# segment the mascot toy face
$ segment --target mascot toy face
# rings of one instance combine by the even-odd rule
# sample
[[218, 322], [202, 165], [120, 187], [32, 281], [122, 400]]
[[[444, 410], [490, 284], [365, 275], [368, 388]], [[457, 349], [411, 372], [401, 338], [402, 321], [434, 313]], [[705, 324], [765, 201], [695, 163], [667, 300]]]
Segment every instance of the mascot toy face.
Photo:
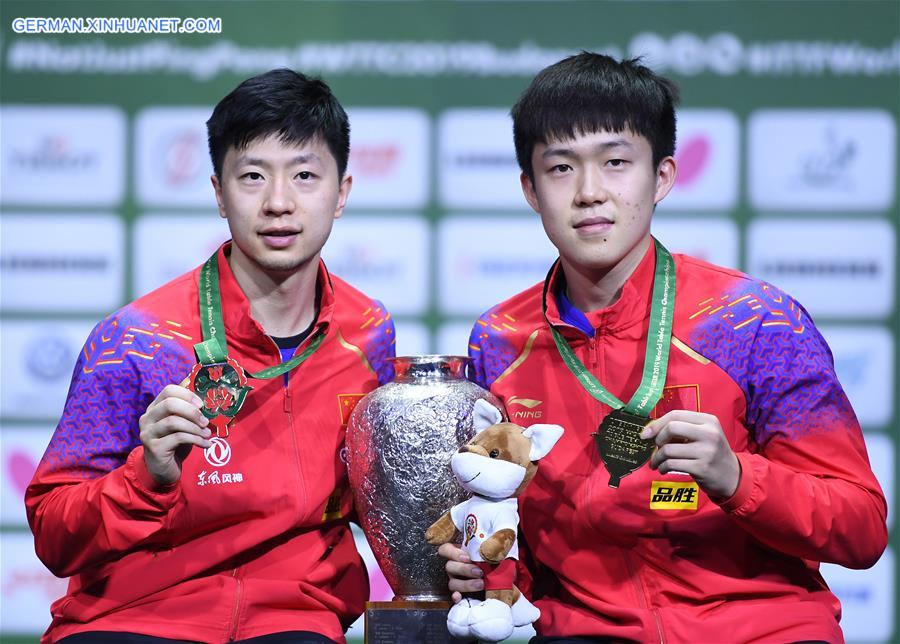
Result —
[[477, 435], [451, 458], [451, 469], [461, 485], [475, 495], [498, 500], [519, 496], [538, 470], [536, 462], [544, 457], [560, 438], [564, 430], [558, 425], [534, 425], [525, 429], [513, 423], [502, 422], [501, 412], [485, 401], [479, 400], [475, 405], [473, 422]]

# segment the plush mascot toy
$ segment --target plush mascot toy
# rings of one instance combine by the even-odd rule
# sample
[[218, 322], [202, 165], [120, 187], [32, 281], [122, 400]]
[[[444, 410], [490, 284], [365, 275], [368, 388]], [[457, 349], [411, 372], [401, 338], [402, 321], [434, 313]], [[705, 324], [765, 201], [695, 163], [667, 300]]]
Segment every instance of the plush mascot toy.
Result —
[[512, 634], [514, 626], [523, 626], [534, 622], [540, 615], [540, 611], [524, 597], [514, 584], [518, 554], [517, 536], [518, 516], [516, 497], [524, 490], [537, 471], [537, 461], [546, 455], [563, 434], [563, 428], [557, 425], [533, 425], [526, 429], [512, 423], [502, 422], [502, 415], [494, 406], [480, 399], [473, 409], [476, 436], [451, 457], [451, 469], [461, 485], [473, 494], [472, 498], [453, 507], [426, 531], [426, 540], [434, 546], [456, 540], [458, 533], [463, 532], [462, 546], [470, 557], [484, 572], [486, 600], [482, 601], [466, 598], [452, 607], [448, 615], [448, 631], [458, 638], [475, 638], [494, 642], [504, 640]]

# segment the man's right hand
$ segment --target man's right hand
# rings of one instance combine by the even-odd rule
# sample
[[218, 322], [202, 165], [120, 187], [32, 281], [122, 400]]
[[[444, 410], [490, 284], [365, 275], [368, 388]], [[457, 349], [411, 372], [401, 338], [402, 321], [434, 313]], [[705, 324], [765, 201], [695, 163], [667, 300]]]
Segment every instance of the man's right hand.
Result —
[[144, 448], [144, 459], [148, 470], [156, 482], [161, 486], [172, 485], [180, 479], [183, 461], [190, 452], [192, 446], [198, 446], [205, 449], [212, 445], [208, 439], [212, 432], [207, 427], [209, 422], [200, 410], [202, 402], [194, 393], [182, 386], [168, 385], [159, 394], [139, 420], [141, 442]]
[[466, 552], [459, 547], [451, 543], [445, 543], [439, 547], [438, 554], [446, 559], [445, 569], [450, 579], [448, 586], [452, 593], [452, 599], [455, 604], [462, 599], [462, 593], [478, 592], [484, 589], [483, 573], [479, 567], [473, 564]]

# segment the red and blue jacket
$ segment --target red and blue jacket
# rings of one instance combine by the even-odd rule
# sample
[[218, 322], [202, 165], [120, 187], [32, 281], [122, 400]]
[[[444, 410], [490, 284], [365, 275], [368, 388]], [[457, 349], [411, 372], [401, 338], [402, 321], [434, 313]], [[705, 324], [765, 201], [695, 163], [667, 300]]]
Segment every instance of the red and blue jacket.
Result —
[[477, 381], [503, 400], [510, 420], [525, 425], [536, 422], [559, 423], [567, 430], [520, 499], [523, 556], [532, 579], [521, 583], [542, 611], [535, 628], [542, 635], [594, 636], [645, 642], [784, 642], [805, 640], [842, 641], [839, 603], [819, 574], [817, 562], [833, 562], [853, 569], [873, 566], [887, 545], [886, 502], [869, 464], [859, 424], [835, 374], [830, 351], [804, 308], [773, 286], [687, 256], [675, 255], [677, 289], [672, 341], [664, 392], [651, 417], [681, 408], [716, 415], [743, 469], [738, 488], [730, 499], [711, 499], [685, 474], [661, 474], [646, 465], [622, 479], [619, 489], [608, 487], [609, 477], [591, 437], [610, 410], [584, 390], [557, 353], [549, 325], [561, 332], [585, 366], [619, 399], [628, 401], [641, 382], [656, 256], [652, 245], [612, 306], [585, 315], [565, 298], [564, 275], [557, 262], [547, 279], [546, 318], [542, 312], [543, 282], [494, 307], [476, 321], [469, 343]]
[[[361, 613], [368, 594], [367, 576], [347, 523], [351, 499], [342, 451], [349, 412], [363, 395], [393, 376], [394, 326], [385, 308], [318, 266], [319, 313], [314, 327], [326, 334], [319, 349], [286, 377], [249, 381], [253, 387], [227, 436], [207, 450], [193, 448], [184, 462], [180, 482], [164, 489], [155, 484], [144, 464], [138, 420], [165, 385], [182, 383], [196, 360], [192, 346], [201, 340], [198, 299], [199, 267], [105, 318], [91, 333], [77, 362], [63, 415], [25, 497], [38, 556], [56, 576], [71, 576], [67, 594], [51, 606], [52, 622], [42, 641], [51, 642], [81, 631], [128, 631], [176, 639], [219, 643], [281, 631], [310, 630], [343, 642], [343, 632]], [[228, 265], [226, 244], [218, 253], [223, 313], [230, 355], [251, 374], [282, 362], [278, 347], [251, 316], [249, 304]], [[302, 353], [314, 333], [295, 350]]]

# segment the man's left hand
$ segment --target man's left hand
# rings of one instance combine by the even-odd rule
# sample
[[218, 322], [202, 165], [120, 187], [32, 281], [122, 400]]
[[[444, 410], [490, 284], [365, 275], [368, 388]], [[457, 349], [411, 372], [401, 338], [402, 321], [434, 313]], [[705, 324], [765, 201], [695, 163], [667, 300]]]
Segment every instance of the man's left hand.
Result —
[[641, 438], [654, 441], [657, 446], [649, 465], [663, 474], [675, 471], [689, 474], [708, 495], [723, 498], [731, 497], [736, 490], [741, 477], [741, 467], [725, 436], [718, 419], [713, 415], [683, 410], [674, 410], [648, 424], [641, 433]]

